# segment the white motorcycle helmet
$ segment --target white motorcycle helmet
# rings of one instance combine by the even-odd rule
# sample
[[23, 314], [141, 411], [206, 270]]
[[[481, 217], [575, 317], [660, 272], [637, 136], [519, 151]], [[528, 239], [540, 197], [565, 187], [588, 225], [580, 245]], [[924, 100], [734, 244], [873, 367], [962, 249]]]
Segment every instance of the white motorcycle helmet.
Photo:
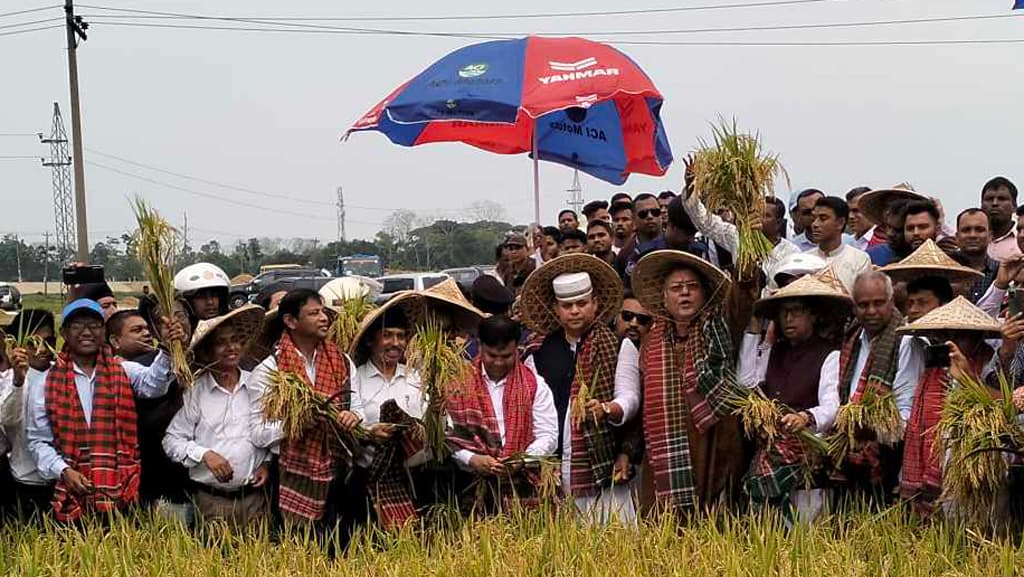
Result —
[[222, 302], [226, 302], [230, 284], [230, 280], [222, 269], [210, 263], [201, 262], [183, 268], [174, 276], [174, 286], [179, 295], [187, 298], [192, 296], [201, 290], [210, 288], [217, 289], [223, 292]]
[[339, 312], [346, 300], [369, 296], [371, 291], [357, 279], [349, 277], [344, 277], [331, 280], [320, 288], [319, 293], [323, 299], [325, 306]]

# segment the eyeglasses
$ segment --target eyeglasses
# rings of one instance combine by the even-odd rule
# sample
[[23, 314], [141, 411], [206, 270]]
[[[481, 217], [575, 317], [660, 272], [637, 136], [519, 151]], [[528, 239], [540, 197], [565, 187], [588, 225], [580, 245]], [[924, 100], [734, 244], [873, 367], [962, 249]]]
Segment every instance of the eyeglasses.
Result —
[[652, 319], [650, 315], [635, 313], [631, 311], [624, 310], [620, 312], [621, 319], [627, 323], [631, 322], [635, 319], [640, 324], [645, 326], [651, 323]]
[[524, 248], [526, 248], [522, 245], [516, 244], [506, 244], [505, 247], [508, 250], [520, 250]]
[[82, 321], [76, 320], [71, 322], [67, 325], [68, 329], [75, 332], [81, 332], [85, 330], [88, 330], [92, 332], [96, 332], [104, 328], [103, 322], [97, 321]]
[[649, 216], [653, 218], [657, 218], [661, 216], [662, 210], [661, 208], [654, 208], [650, 209], [641, 210], [637, 211], [637, 216], [641, 219], [645, 219]]

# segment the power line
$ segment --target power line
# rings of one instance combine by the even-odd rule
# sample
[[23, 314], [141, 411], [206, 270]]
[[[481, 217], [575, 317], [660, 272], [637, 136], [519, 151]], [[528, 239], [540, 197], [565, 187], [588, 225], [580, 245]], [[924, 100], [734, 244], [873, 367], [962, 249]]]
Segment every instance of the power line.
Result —
[[55, 24], [53, 25], [45, 26], [33, 28], [17, 30], [0, 33], [0, 37], [9, 36], [40, 31], [54, 29], [59, 28], [63, 28], [66, 26], [63, 24]]
[[59, 5], [49, 5], [40, 7], [4, 13], [0, 13], [0, 18], [19, 15], [32, 13], [44, 11], [58, 8], [62, 7]]
[[0, 25], [0, 29], [14, 28], [33, 25], [52, 22], [62, 21], [65, 19], [62, 17], [53, 17], [55, 18], [50, 18], [16, 23]]
[[[626, 10], [512, 14], [484, 15], [453, 15], [397, 17], [393, 16], [371, 17], [302, 17], [246, 18], [242, 20], [313, 21], [439, 21], [462, 20], [502, 20], [610, 16], [642, 15], [730, 9], [739, 9], [825, 3], [833, 0], [776, 0], [712, 5], [703, 5], [682, 7]], [[80, 4], [79, 7], [117, 12], [163, 16], [184, 16], [179, 13], [119, 8]], [[214, 20], [218, 17], [206, 17]]]
[[[919, 45], [961, 45], [984, 44], [1015, 44], [1024, 42], [1024, 38], [1004, 38], [1002, 39], [945, 39], [910, 41], [887, 40], [873, 41], [784, 41], [780, 42], [764, 41], [667, 41], [607, 40], [609, 44], [619, 45], [656, 46], [755, 46], [759, 47], [780, 46], [896, 46]], [[387, 35], [411, 37], [438, 37], [484, 39], [513, 39], [513, 36], [497, 36], [473, 34], [416, 32], [362, 32], [269, 28], [219, 26], [116, 23], [96, 22], [91, 23], [111, 26], [200, 30], [214, 30], [248, 32], [344, 34]]]
[[39, 160], [43, 158], [41, 155], [32, 156], [26, 155], [0, 155], [0, 159], [7, 160]]
[[[853, 22], [839, 22], [781, 25], [771, 25], [677, 29], [590, 31], [581, 32], [587, 35], [596, 37], [619, 36], [633, 36], [735, 32], [772, 31], [872, 27], [974, 21], [998, 20], [1024, 17], [1024, 13], [995, 14], [897, 19]], [[273, 26], [299, 27], [294, 31], [314, 31], [372, 35], [396, 35], [489, 38], [516, 38], [529, 35], [542, 36], [563, 36], [580, 34], [580, 30], [551, 32], [458, 32], [399, 30], [326, 26], [320, 25], [296, 24], [268, 19], [252, 19], [198, 16], [191, 17], [181, 16], [181, 19], [220, 20], [258, 24], [264, 27], [259, 28], [204, 26], [199, 29], [258, 31], [263, 30], [281, 32], [289, 30], [268, 27]], [[124, 26], [188, 28], [195, 25], [161, 24], [119, 21], [113, 22], [98, 21], [103, 24]], [[151, 18], [170, 18], [165, 15]], [[143, 18], [130, 16], [126, 18]]]
[[252, 209], [270, 212], [280, 215], [284, 214], [311, 219], [333, 221], [333, 218], [326, 218], [320, 215], [309, 213], [303, 213], [253, 204], [235, 200], [212, 194], [202, 192], [157, 180], [92, 161], [86, 160], [86, 164], [159, 186], [222, 202]]
[[240, 192], [271, 198], [277, 198], [295, 202], [333, 207], [334, 203], [330, 202], [305, 199], [293, 196], [260, 191], [192, 176], [164, 169], [93, 149], [86, 147], [88, 153], [119, 161], [126, 164], [176, 177]]

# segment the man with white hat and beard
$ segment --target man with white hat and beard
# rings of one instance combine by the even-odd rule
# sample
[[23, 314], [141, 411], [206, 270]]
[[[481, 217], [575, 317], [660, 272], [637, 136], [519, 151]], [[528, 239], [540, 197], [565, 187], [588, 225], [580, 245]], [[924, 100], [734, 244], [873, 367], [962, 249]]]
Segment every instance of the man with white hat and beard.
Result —
[[560, 429], [558, 450], [562, 460], [562, 490], [586, 518], [607, 523], [614, 515], [624, 522], [635, 522], [635, 513], [629, 489], [624, 483], [629, 475], [616, 471], [615, 462], [621, 450], [621, 433], [615, 429], [630, 420], [639, 410], [639, 390], [617, 390], [615, 386], [618, 340], [608, 325], [620, 307], [623, 289], [616, 273], [610, 266], [590, 255], [566, 255], [547, 262], [530, 276], [521, 293], [524, 323], [533, 330], [547, 335], [542, 345], [526, 362], [546, 381], [553, 393]]

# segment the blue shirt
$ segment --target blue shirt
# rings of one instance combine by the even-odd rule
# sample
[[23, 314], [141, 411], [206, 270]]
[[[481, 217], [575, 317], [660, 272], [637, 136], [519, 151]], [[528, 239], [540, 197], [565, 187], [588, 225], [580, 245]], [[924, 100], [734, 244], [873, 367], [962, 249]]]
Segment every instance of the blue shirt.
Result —
[[867, 253], [870, 258], [873, 265], [881, 267], [890, 264], [896, 259], [896, 255], [889, 244], [887, 243], [868, 248]]
[[[46, 480], [57, 480], [68, 466], [54, 445], [54, 437], [45, 404], [45, 384], [48, 370], [35, 384], [28, 383], [29, 388], [26, 392], [29, 397], [26, 419], [26, 437], [29, 450], [33, 457], [40, 474]], [[123, 361], [122, 366], [136, 395], [142, 398], [155, 398], [166, 394], [172, 378], [170, 356], [161, 350], [149, 367], [130, 361]], [[79, 399], [87, 424], [91, 424], [95, 383], [95, 369], [92, 375], [88, 375], [76, 365], [73, 366], [75, 384]]]

